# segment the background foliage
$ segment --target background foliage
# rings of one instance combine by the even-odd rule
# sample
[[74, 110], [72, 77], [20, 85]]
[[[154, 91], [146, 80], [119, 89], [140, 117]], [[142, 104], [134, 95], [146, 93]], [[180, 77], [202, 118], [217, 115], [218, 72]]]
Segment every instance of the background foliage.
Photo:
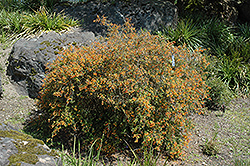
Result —
[[250, 73], [249, 66], [249, 53], [250, 49], [249, 44], [249, 27], [248, 23], [242, 24], [231, 24], [222, 19], [216, 17], [210, 18], [205, 17], [204, 19], [202, 15], [200, 16], [194, 16], [181, 18], [176, 27], [176, 28], [169, 27], [158, 33], [157, 34], [164, 37], [165, 39], [175, 43], [176, 46], [180, 46], [185, 45], [192, 50], [201, 47], [205, 49], [208, 56], [207, 60], [211, 63], [211, 67], [209, 67], [208, 72], [210, 76], [218, 78], [232, 91], [235, 93], [242, 94], [247, 96], [249, 93], [249, 81], [250, 83], [249, 74]]

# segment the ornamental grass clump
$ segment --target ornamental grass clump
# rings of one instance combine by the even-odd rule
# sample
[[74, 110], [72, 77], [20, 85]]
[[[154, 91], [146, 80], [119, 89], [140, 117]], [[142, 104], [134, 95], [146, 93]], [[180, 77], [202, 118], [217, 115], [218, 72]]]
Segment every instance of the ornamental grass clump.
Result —
[[26, 23], [25, 22], [24, 27], [31, 33], [37, 33], [41, 31], [54, 31], [59, 32], [63, 30], [67, 30], [71, 27], [77, 26], [78, 25], [78, 21], [73, 19], [68, 18], [63, 14], [56, 14], [56, 12], [52, 13], [49, 13], [45, 7], [43, 5], [39, 10], [35, 11], [34, 10], [35, 14], [30, 14], [24, 15], [24, 19]]
[[[128, 20], [123, 26], [110, 23], [105, 17], [99, 18], [96, 21], [108, 27], [108, 35], [93, 43], [92, 45], [79, 48], [75, 47], [71, 47], [63, 51], [53, 63], [48, 66], [48, 72], [43, 85], [37, 105], [42, 112], [37, 123], [38, 131], [45, 130], [47, 134], [51, 131], [50, 140], [55, 143], [60, 142], [64, 144], [70, 141], [75, 136], [80, 140], [83, 149], [90, 145], [104, 134], [102, 148], [102, 152], [109, 154], [119, 151], [125, 148], [127, 143], [138, 149], [145, 149], [152, 144], [153, 149], [164, 152], [171, 158], [175, 158], [181, 155], [183, 146], [188, 144], [189, 138], [189, 129], [193, 127], [188, 118], [189, 113], [193, 112], [200, 113], [201, 108], [204, 104], [203, 100], [207, 97], [207, 87], [204, 80], [206, 79], [204, 70], [208, 64], [202, 54], [202, 50], [198, 50], [190, 51], [184, 47], [174, 47], [172, 43], [168, 42], [160, 37], [144, 31], [136, 32]], [[47, 127], [43, 127], [46, 123]], [[96, 142], [98, 150], [98, 142]]]

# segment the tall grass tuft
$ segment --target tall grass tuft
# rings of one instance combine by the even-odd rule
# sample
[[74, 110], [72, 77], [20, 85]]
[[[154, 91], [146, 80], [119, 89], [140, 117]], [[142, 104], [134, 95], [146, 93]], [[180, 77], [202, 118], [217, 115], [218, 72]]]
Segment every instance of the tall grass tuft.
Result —
[[158, 32], [159, 35], [163, 36], [168, 40], [175, 43], [176, 46], [181, 46], [185, 44], [189, 49], [194, 50], [202, 46], [202, 42], [201, 38], [203, 34], [203, 33], [197, 23], [196, 23], [191, 19], [183, 19], [179, 21], [176, 28], [168, 27], [161, 32]]
[[[82, 159], [81, 153], [83, 153], [79, 150], [81, 150], [80, 142], [78, 140], [78, 153], [76, 153], [76, 139], [74, 136], [73, 149], [71, 149], [71, 154], [66, 151], [64, 151], [64, 147], [62, 144], [62, 153], [60, 153], [60, 157], [62, 161], [63, 165], [78, 166], [94, 166], [98, 165], [99, 162], [100, 164], [100, 154], [102, 146], [102, 140], [104, 139], [96, 139], [91, 146], [89, 150], [89, 154], [83, 158], [85, 158], [86, 159]], [[94, 145], [95, 145], [97, 141], [101, 140], [99, 141], [101, 141], [99, 149], [96, 156], [94, 156]]]
[[34, 13], [22, 11], [21, 9], [15, 10], [6, 9], [4, 8], [0, 10], [0, 39], [1, 43], [6, 43], [4, 42], [11, 41], [11, 43], [13, 43], [18, 39], [21, 37], [24, 37], [30, 34], [39, 33], [37, 32], [44, 31], [54, 31], [58, 32], [62, 30], [67, 30], [71, 27], [76, 26], [78, 25], [78, 21], [67, 17], [62, 14], [50, 13], [47, 11], [45, 7], [41, 7], [40, 10], [34, 12]]
[[20, 0], [1, 0], [0, 3], [0, 10], [2, 9], [9, 10], [13, 10], [11, 11], [18, 9], [20, 9], [21, 5], [22, 4]]
[[[95, 140], [88, 151], [88, 152], [83, 154], [80, 150], [81, 148], [80, 142], [78, 142], [78, 151], [76, 154], [76, 139], [74, 136], [74, 140], [73, 147], [69, 153], [67, 150], [64, 150], [64, 146], [62, 146], [62, 152], [59, 153], [59, 156], [63, 165], [64, 166], [68, 165], [73, 166], [87, 166], [110, 165], [109, 163], [105, 163], [101, 155], [101, 150], [102, 146], [103, 138]], [[152, 145], [151, 143], [150, 148], [146, 148], [143, 152], [142, 156], [138, 156], [134, 150], [128, 145], [129, 146], [132, 153], [133, 153], [133, 157], [128, 161], [121, 161], [120, 162], [119, 157], [116, 162], [118, 166], [155, 166], [158, 164], [160, 155], [159, 153], [156, 157], [154, 150]], [[99, 141], [102, 143], [99, 145], [99, 149], [96, 154], [94, 151], [94, 147], [97, 141]], [[166, 166], [166, 164], [167, 160], [166, 159], [162, 166]]]
[[55, 12], [51, 14], [47, 11], [45, 7], [39, 7], [41, 8], [37, 11], [35, 11], [35, 14], [28, 14], [24, 16], [25, 23], [24, 26], [27, 29], [31, 32], [34, 33], [41, 31], [57, 31], [66, 30], [70, 27], [76, 26], [78, 24], [77, 21], [68, 18], [62, 14], [55, 15], [57, 14]]

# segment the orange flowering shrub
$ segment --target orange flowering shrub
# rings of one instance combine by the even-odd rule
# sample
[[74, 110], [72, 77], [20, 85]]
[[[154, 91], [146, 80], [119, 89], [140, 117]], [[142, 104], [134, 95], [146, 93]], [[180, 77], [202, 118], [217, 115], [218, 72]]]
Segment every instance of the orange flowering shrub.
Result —
[[109, 32], [107, 36], [93, 43], [92, 45], [79, 48], [73, 47], [65, 50], [49, 67], [50, 72], [48, 73], [41, 91], [38, 106], [47, 117], [49, 126], [52, 132], [51, 137], [56, 140], [63, 139], [68, 139], [74, 135], [81, 139], [83, 145], [88, 145], [104, 134], [103, 146], [102, 151], [109, 153], [115, 152], [126, 141], [130, 143], [134, 142], [138, 145], [149, 146], [152, 140], [154, 149], [165, 151], [171, 158], [178, 157], [181, 153], [183, 146], [188, 143], [189, 130], [192, 126], [188, 119], [187, 115], [191, 112], [199, 112], [204, 103], [203, 101], [207, 96], [207, 87], [204, 80], [205, 76], [204, 70], [208, 64], [202, 55], [200, 50], [190, 51], [184, 47], [174, 47], [173, 44], [166, 41], [162, 38], [144, 31], [137, 33], [128, 20], [123, 26], [110, 23], [104, 18], [99, 18], [96, 20], [109, 27]]

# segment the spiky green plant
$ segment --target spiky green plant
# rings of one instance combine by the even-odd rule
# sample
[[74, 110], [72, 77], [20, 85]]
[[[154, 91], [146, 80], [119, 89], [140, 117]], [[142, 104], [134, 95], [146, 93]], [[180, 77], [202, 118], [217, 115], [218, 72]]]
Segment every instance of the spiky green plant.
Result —
[[211, 76], [206, 82], [211, 89], [209, 91], [209, 96], [210, 98], [206, 100], [206, 107], [211, 110], [217, 110], [222, 109], [226, 106], [227, 106], [234, 96], [232, 92], [229, 88], [221, 79], [216, 77], [217, 76]]
[[4, 9], [3, 8], [0, 12], [0, 29], [6, 33], [19, 33], [23, 31], [23, 27], [24, 21], [23, 17], [20, 11], [8, 11]]
[[[101, 148], [102, 144], [102, 139], [100, 139], [101, 142], [100, 147], [98, 151], [96, 156], [94, 156], [94, 147], [96, 142], [100, 140], [98, 139], [96, 139], [91, 146], [89, 150], [89, 155], [88, 153], [86, 157], [85, 155], [85, 159], [82, 159], [81, 154], [81, 150], [80, 152], [81, 147], [80, 146], [80, 142], [78, 142], [78, 152], [77, 154], [76, 151], [76, 138], [74, 138], [73, 149], [71, 149], [71, 154], [66, 151], [64, 151], [64, 147], [62, 144], [62, 153], [60, 153], [60, 155], [63, 165], [80, 166], [95, 166], [98, 164], [100, 157]], [[78, 157], [77, 155], [78, 154]]]
[[3, 9], [1, 10], [0, 11], [0, 42], [3, 43], [12, 43], [22, 36], [27, 32], [23, 26], [25, 22], [21, 11], [20, 10], [12, 11]]
[[213, 18], [205, 21], [204, 22], [201, 28], [204, 33], [203, 40], [202, 38], [203, 44], [203, 46], [206, 48], [210, 48], [210, 53], [217, 56], [222, 56], [224, 55], [229, 43], [230, 43], [234, 40], [234, 36], [232, 32], [232, 27], [227, 25], [227, 23], [217, 18]]
[[212, 71], [213, 72], [232, 90], [235, 91], [240, 91], [245, 93], [249, 92], [249, 85], [250, 79], [249, 75], [250, 71], [248, 66], [243, 64], [242, 63], [242, 59], [240, 58], [228, 59], [230, 58], [224, 57], [220, 59], [217, 59], [217, 63]]
[[202, 45], [202, 41], [200, 40], [203, 34], [198, 25], [191, 19], [182, 19], [184, 20], [180, 20], [176, 28], [168, 27], [162, 32], [157, 33], [166, 37], [166, 39], [172, 42], [174, 41], [177, 46], [186, 44], [185, 45], [190, 49], [193, 50], [201, 46]]
[[217, 137], [218, 131], [217, 134], [216, 132], [211, 140], [206, 139], [206, 141], [204, 145], [202, 145], [202, 152], [207, 155], [211, 156], [216, 155], [219, 151], [219, 144], [216, 137]]
[[237, 29], [238, 33], [237, 35], [242, 37], [245, 41], [249, 41], [250, 39], [250, 27], [249, 23], [244, 23], [246, 24], [238, 24], [238, 25]]
[[49, 31], [59, 31], [67, 29], [74, 26], [77, 26], [78, 22], [75, 20], [67, 18], [65, 15], [61, 14], [56, 14], [55, 12], [51, 14], [47, 11], [45, 7], [39, 7], [41, 8], [37, 11], [35, 11], [35, 14], [28, 14], [24, 16], [25, 22], [24, 27], [28, 29], [30, 32]]
[[[103, 138], [95, 140], [92, 145], [91, 144], [89, 151], [85, 154], [87, 155], [83, 157], [81, 150], [80, 152], [81, 146], [79, 142], [78, 143], [78, 152], [76, 152], [76, 140], [74, 137], [74, 140], [73, 147], [69, 153], [67, 150], [64, 150], [64, 146], [62, 144], [62, 152], [59, 153], [63, 166], [69, 165], [72, 166], [96, 166], [101, 164], [107, 166], [105, 165], [110, 165], [104, 163], [101, 158], [102, 158], [101, 154], [102, 142]], [[131, 151], [133, 155], [132, 159], [130, 161], [122, 162], [121, 162], [118, 157], [117, 162], [118, 166], [156, 166], [160, 156], [159, 154], [155, 156], [152, 144], [151, 143], [150, 148], [146, 148], [143, 152], [142, 156], [140, 157], [136, 154], [135, 150], [132, 149], [129, 144], [127, 144]], [[94, 147], [97, 141], [100, 141], [101, 143], [97, 152], [96, 154], [94, 151]], [[164, 164], [163, 166], [166, 166], [166, 160]]]
[[12, 10], [19, 9], [21, 5], [21, 1], [19, 0], [1, 0], [0, 3], [0, 9]]

